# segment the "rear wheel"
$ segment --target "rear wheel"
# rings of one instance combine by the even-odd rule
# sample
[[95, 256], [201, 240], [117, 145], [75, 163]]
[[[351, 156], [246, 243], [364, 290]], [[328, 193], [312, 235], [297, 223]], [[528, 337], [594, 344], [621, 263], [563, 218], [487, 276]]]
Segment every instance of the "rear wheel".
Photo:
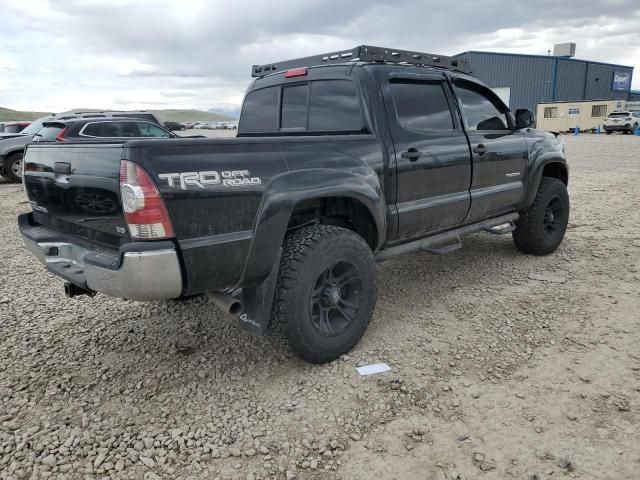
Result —
[[520, 213], [520, 217], [516, 223], [516, 229], [512, 235], [516, 247], [525, 253], [537, 255], [546, 255], [554, 252], [562, 241], [568, 224], [570, 205], [567, 189], [564, 183], [559, 179], [550, 177], [542, 177], [536, 197], [532, 205]]
[[304, 360], [314, 363], [324, 363], [336, 359], [353, 348], [366, 330], [376, 302], [376, 273], [372, 251], [360, 236], [349, 230], [332, 226], [316, 225], [299, 229], [288, 236], [284, 242], [273, 308], [273, 319], [280, 324], [293, 351]]
[[11, 155], [5, 160], [4, 169], [4, 176], [12, 182], [19, 183], [22, 179], [22, 167], [23, 153], [18, 153]]

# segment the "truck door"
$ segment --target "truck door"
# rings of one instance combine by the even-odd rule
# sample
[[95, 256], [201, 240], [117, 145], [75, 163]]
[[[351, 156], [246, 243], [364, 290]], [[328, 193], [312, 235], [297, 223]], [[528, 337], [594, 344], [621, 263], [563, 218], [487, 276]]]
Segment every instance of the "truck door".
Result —
[[458, 116], [452, 113], [455, 109], [454, 99], [443, 74], [405, 73], [399, 74], [382, 71], [379, 74], [390, 131], [395, 150], [396, 204], [398, 215], [398, 240], [416, 237], [462, 223], [470, 207], [471, 160], [467, 139], [460, 125]]
[[459, 78], [454, 81], [454, 88], [463, 117], [472, 152], [473, 166], [473, 175], [471, 183], [471, 208], [466, 221], [474, 221], [516, 209], [525, 194], [524, 186], [526, 181], [528, 156], [528, 149], [524, 134], [513, 129], [513, 118], [504, 104], [490, 89], [474, 81]]

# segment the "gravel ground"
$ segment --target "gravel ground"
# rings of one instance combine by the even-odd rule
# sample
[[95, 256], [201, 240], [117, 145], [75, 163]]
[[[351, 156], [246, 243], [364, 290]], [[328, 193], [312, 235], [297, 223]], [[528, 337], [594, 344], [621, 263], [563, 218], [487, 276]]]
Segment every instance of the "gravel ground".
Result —
[[[322, 366], [310, 366], [293, 357], [276, 338], [252, 338], [208, 304], [140, 303], [104, 297], [65, 299], [62, 284], [23, 249], [14, 217], [29, 208], [20, 185], [0, 184], [0, 347], [0, 478], [365, 479], [544, 479], [555, 478], [612, 479], [635, 478], [640, 467], [640, 325], [637, 318], [640, 307], [640, 138], [620, 135], [608, 136], [565, 137], [571, 165], [570, 193], [573, 209], [567, 237], [556, 254], [541, 259], [517, 253], [510, 238], [484, 234], [468, 237], [462, 250], [446, 256], [413, 254], [379, 265], [379, 298], [372, 324], [357, 348], [341, 360]], [[391, 372], [360, 378], [356, 365], [387, 361]]]

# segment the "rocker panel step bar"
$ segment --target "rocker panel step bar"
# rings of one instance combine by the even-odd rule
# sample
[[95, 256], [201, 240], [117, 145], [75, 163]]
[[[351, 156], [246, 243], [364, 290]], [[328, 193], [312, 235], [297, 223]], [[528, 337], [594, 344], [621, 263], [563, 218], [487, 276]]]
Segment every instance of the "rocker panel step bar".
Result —
[[[408, 243], [395, 246], [378, 252], [375, 256], [376, 261], [381, 262], [395, 256], [418, 251], [424, 251], [441, 254], [442, 253], [448, 253], [461, 247], [460, 236], [487, 230], [506, 224], [513, 224], [519, 217], [519, 213], [515, 212], [469, 225], [416, 240]], [[495, 230], [490, 233], [496, 233], [501, 230]], [[504, 233], [508, 233], [505, 229]]]

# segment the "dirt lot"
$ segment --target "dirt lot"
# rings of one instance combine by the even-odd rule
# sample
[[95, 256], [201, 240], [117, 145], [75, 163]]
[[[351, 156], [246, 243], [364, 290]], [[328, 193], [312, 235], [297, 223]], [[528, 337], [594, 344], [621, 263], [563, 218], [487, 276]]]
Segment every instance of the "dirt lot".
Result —
[[[541, 259], [517, 253], [510, 238], [478, 234], [465, 240], [465, 248], [447, 256], [414, 254], [379, 265], [379, 298], [372, 324], [354, 352], [326, 366], [310, 366], [294, 358], [276, 337], [252, 338], [209, 305], [166, 303], [145, 304], [104, 297], [65, 299], [61, 281], [49, 274], [22, 247], [14, 217], [28, 208], [21, 186], [0, 184], [0, 457], [0, 478], [68, 478], [411, 479], [637, 479], [640, 462], [640, 137], [610, 136], [565, 137], [571, 165], [570, 194], [573, 208], [567, 237], [556, 254]], [[391, 372], [360, 378], [356, 365], [387, 361]]]

